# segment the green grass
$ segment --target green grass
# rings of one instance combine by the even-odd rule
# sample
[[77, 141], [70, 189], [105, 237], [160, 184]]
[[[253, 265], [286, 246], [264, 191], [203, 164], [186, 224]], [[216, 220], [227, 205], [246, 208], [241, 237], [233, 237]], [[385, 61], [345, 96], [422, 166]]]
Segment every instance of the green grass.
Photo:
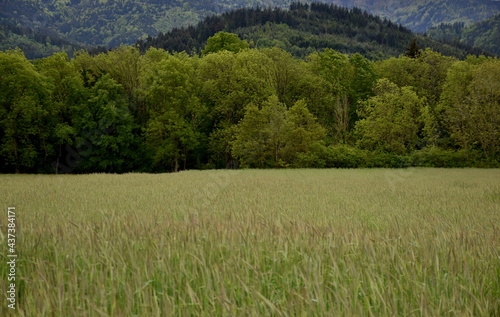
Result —
[[[18, 307], [16, 314], [22, 316], [393, 316], [500, 316], [500, 170], [472, 169], [409, 169], [405, 170], [362, 169], [358, 170], [281, 170], [193, 171], [157, 175], [137, 174], [115, 175], [0, 175], [1, 230], [5, 236], [8, 206], [16, 206], [18, 231], [17, 250], [19, 261], [17, 269]], [[0, 290], [2, 295], [0, 315], [5, 316], [9, 311], [5, 298], [7, 281], [7, 241], [1, 238]]]

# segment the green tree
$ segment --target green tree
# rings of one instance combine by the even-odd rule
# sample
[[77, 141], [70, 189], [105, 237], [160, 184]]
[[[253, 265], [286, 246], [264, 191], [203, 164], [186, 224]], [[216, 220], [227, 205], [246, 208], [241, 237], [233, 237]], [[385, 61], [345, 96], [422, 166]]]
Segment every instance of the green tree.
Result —
[[495, 158], [500, 150], [500, 132], [499, 128], [500, 122], [500, 61], [496, 59], [468, 59], [467, 61], [457, 62], [450, 68], [439, 107], [439, 113], [453, 140], [462, 148], [468, 150], [478, 147], [483, 150], [486, 156], [490, 159]]
[[101, 68], [100, 68], [96, 60], [96, 56], [91, 56], [88, 51], [81, 50], [81, 51], [76, 52], [75, 57], [72, 62], [80, 73], [84, 82], [85, 87], [88, 88], [95, 84], [99, 78], [103, 76], [106, 72]]
[[207, 40], [207, 44], [202, 52], [205, 55], [212, 53], [220, 52], [225, 50], [231, 52], [236, 53], [244, 49], [249, 48], [249, 44], [245, 41], [239, 39], [238, 35], [232, 33], [222, 32], [218, 32]]
[[377, 76], [373, 67], [373, 63], [368, 60], [359, 53], [355, 53], [349, 57], [349, 62], [352, 68], [352, 79], [350, 85], [350, 96], [351, 102], [355, 105], [351, 111], [351, 117], [353, 121], [353, 126], [357, 118], [357, 114], [356, 112], [358, 103], [367, 99], [373, 95], [373, 86], [377, 80]]
[[180, 163], [183, 162], [182, 168], [186, 170], [188, 156], [188, 152], [196, 150], [200, 143], [202, 136], [199, 131], [195, 130], [191, 124], [174, 110], [171, 109], [164, 112], [160, 115], [149, 121], [145, 133], [146, 140], [149, 146], [153, 148], [154, 153], [153, 162], [156, 168], [160, 170], [165, 170], [165, 166], [169, 166], [171, 171], [177, 172], [181, 168]]
[[245, 113], [245, 107], [250, 104], [259, 104], [270, 96], [273, 90], [270, 84], [269, 65], [271, 61], [267, 56], [258, 50], [253, 49], [234, 54], [226, 51], [210, 54], [201, 59], [199, 75], [203, 83], [203, 99], [208, 107], [212, 121], [212, 130], [209, 143], [212, 160], [216, 166], [230, 168], [236, 164], [231, 150], [231, 142], [234, 137], [234, 128], [243, 117]]
[[129, 107], [134, 114], [139, 124], [144, 125], [147, 119], [146, 111], [144, 102], [139, 98], [138, 93], [140, 83], [139, 82], [140, 78], [139, 74], [141, 65], [140, 60], [141, 55], [139, 51], [136, 47], [122, 45], [106, 53], [102, 53], [94, 57], [93, 60], [97, 68], [111, 76], [118, 84], [122, 85], [126, 96], [129, 102]]
[[136, 167], [141, 156], [140, 147], [140, 140], [137, 135], [138, 128], [128, 107], [123, 87], [107, 74], [98, 79], [94, 86], [90, 88], [86, 102], [82, 105], [75, 108], [74, 128], [76, 132], [76, 136], [74, 153], [75, 157], [71, 165], [75, 172], [111, 172], [118, 173], [130, 171]]
[[186, 169], [189, 156], [198, 157], [203, 150], [199, 147], [204, 144], [204, 135], [201, 129], [207, 120], [207, 107], [200, 101], [201, 83], [197, 75], [199, 60], [182, 53], [173, 55], [153, 49], [147, 52], [142, 70], [141, 81], [142, 92], [147, 105], [149, 118], [145, 130], [146, 141], [153, 153], [153, 162], [155, 169], [162, 170], [169, 169], [176, 172], [181, 168]]
[[481, 148], [489, 159], [499, 158], [500, 150], [500, 60], [491, 60], [480, 65], [472, 72], [472, 80], [469, 87], [470, 95], [470, 101], [473, 106], [470, 113], [470, 118], [475, 124], [471, 124], [472, 134]]
[[319, 79], [316, 85], [320, 87], [322, 91], [316, 93], [316, 96], [325, 95], [319, 100], [310, 100], [311, 110], [318, 118], [323, 126], [327, 127], [329, 136], [335, 140], [344, 139], [348, 132], [350, 107], [349, 96], [349, 88], [352, 75], [352, 70], [350, 65], [348, 56], [331, 49], [326, 49], [321, 53], [314, 53], [308, 56], [308, 67]]
[[420, 52], [418, 58], [411, 58], [404, 56], [397, 58], [392, 58], [375, 64], [376, 73], [381, 77], [386, 78], [400, 87], [411, 86], [419, 97], [425, 99], [426, 106], [422, 111], [422, 119], [425, 125], [422, 132], [424, 137], [423, 142], [430, 145], [439, 145], [445, 143], [447, 138], [449, 137], [443, 116], [439, 114], [438, 104], [441, 97], [450, 67], [456, 62], [456, 59], [442, 55], [428, 49]]
[[293, 163], [297, 157], [298, 154], [307, 152], [311, 145], [325, 138], [326, 136], [326, 129], [321, 126], [317, 121], [317, 120], [309, 111], [305, 101], [300, 100], [293, 105], [286, 113], [286, 119], [289, 126], [289, 130], [286, 136], [286, 142], [284, 150], [284, 160], [288, 162]]
[[47, 122], [49, 111], [47, 107], [49, 102], [51, 87], [47, 81], [24, 56], [21, 51], [0, 52], [0, 137], [0, 159], [5, 172], [33, 172], [38, 170], [44, 163], [51, 150], [48, 140], [50, 135], [50, 128]]
[[273, 94], [277, 95], [280, 101], [288, 105], [292, 105], [297, 100], [297, 96], [300, 95], [299, 86], [300, 79], [305, 75], [305, 68], [303, 64], [289, 53], [277, 47], [262, 49], [261, 51], [267, 58], [263, 60], [262, 64], [267, 68], [268, 72], [267, 83], [273, 88]]
[[448, 72], [447, 78], [443, 88], [443, 92], [436, 113], [436, 121], [441, 121], [442, 129], [436, 129], [429, 131], [434, 133], [436, 139], [442, 139], [441, 143], [446, 146], [452, 147], [457, 145], [464, 149], [470, 149], [473, 145], [467, 129], [469, 103], [466, 101], [468, 97], [468, 87], [472, 79], [472, 74], [473, 64], [463, 61], [454, 63]]
[[411, 58], [404, 56], [397, 58], [393, 58], [375, 63], [375, 67], [376, 73], [382, 78], [386, 78], [400, 87], [409, 86], [414, 87], [419, 97], [426, 98], [427, 102], [433, 110], [440, 98], [447, 75], [448, 70], [457, 59], [445, 56], [431, 50], [427, 49], [420, 54], [417, 58]]
[[233, 155], [239, 159], [240, 163], [243, 167], [248, 167], [255, 166], [260, 168], [282, 166], [286, 163], [282, 159], [287, 136], [289, 128], [286, 121], [286, 106], [278, 100], [277, 96], [272, 96], [268, 101], [264, 103], [261, 109], [254, 105], [248, 105], [245, 116], [238, 126], [236, 133], [236, 137], [233, 143]]
[[423, 99], [418, 96], [411, 87], [404, 87], [400, 88], [395, 84], [386, 79], [379, 79], [375, 87], [376, 96], [369, 98], [361, 107], [359, 114], [362, 119], [357, 122], [356, 127], [356, 132], [359, 137], [358, 144], [360, 147], [372, 150], [385, 151], [398, 154], [404, 154], [416, 148], [420, 142], [419, 134], [422, 127], [421, 116], [421, 111], [425, 104]]
[[328, 95], [318, 102], [311, 102], [312, 107], [311, 111], [317, 116], [320, 121], [328, 130], [328, 134], [333, 138], [334, 142], [346, 143], [350, 138], [350, 133], [355, 123], [358, 119], [357, 113], [358, 103], [366, 99], [373, 94], [372, 87], [376, 80], [376, 76], [371, 63], [359, 54], [354, 54], [350, 56], [340, 53], [331, 49], [326, 49], [324, 52], [311, 54], [308, 58], [308, 66], [315, 74], [321, 78], [322, 84], [316, 84]]
[[408, 47], [406, 48], [405, 53], [404, 55], [410, 58], [416, 59], [417, 58], [421, 55], [421, 51], [416, 38], [414, 38], [410, 43]]
[[69, 171], [67, 165], [61, 165], [61, 160], [69, 154], [66, 149], [67, 146], [73, 146], [75, 141], [76, 132], [73, 126], [74, 110], [81, 106], [85, 102], [86, 92], [83, 81], [79, 72], [74, 63], [70, 61], [66, 53], [58, 53], [49, 57], [35, 61], [35, 65], [39, 72], [46, 77], [47, 81], [51, 83], [51, 98], [49, 106], [47, 108], [49, 112], [49, 124], [52, 132], [49, 141], [54, 147], [53, 160], [53, 167], [56, 174], [63, 170]]
[[254, 105], [248, 105], [245, 116], [236, 129], [236, 137], [232, 143], [233, 155], [239, 159], [242, 166], [247, 167], [284, 167], [293, 163], [299, 153], [306, 152], [310, 145], [324, 138], [325, 131], [307, 109], [305, 102], [299, 101], [287, 111], [285, 104], [279, 102], [278, 96], [272, 96], [262, 105], [261, 109]]

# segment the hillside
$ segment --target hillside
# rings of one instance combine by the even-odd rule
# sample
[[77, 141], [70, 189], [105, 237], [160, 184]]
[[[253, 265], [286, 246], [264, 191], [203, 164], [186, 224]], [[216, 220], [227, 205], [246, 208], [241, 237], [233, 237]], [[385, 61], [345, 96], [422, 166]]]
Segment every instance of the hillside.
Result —
[[416, 32], [424, 32], [430, 28], [438, 25], [442, 23], [455, 23], [460, 22], [468, 24], [480, 21], [488, 18], [500, 12], [500, 1], [486, 0], [414, 0], [412, 1], [406, 0], [333, 0], [329, 2], [348, 7], [352, 7], [356, 6], [369, 12], [389, 19], [405, 26]]
[[[191, 0], [67, 0], [1, 0], [0, 23], [20, 24], [33, 29], [48, 29], [72, 40], [89, 45], [113, 47], [123, 44], [132, 44], [142, 37], [153, 35], [179, 27], [197, 23], [205, 16], [243, 7], [249, 7], [266, 4], [258, 0], [240, 0], [233, 2], [223, 0], [203, 2]], [[277, 0], [269, 4], [273, 5], [284, 4], [289, 1]]]
[[[204, 1], [186, 0], [23, 0], [1, 0], [0, 5], [0, 24], [21, 25], [36, 31], [53, 32], [72, 41], [83, 43], [87, 45], [113, 47], [123, 44], [131, 44], [150, 35], [154, 36], [161, 32], [165, 33], [175, 28], [196, 24], [205, 17], [241, 8], [260, 7], [273, 7], [285, 8], [290, 5], [291, 0], [238, 0], [234, 1], [222, 0]], [[487, 0], [467, 0], [463, 1], [445, 0], [432, 1], [428, 0], [409, 1], [405, 0], [324, 0], [324, 2], [350, 7], [356, 6], [371, 13], [390, 19], [394, 22], [400, 23], [414, 31], [425, 32], [429, 27], [444, 23], [464, 22], [470, 23], [486, 19], [500, 11], [500, 2]]]
[[443, 24], [437, 27], [430, 29], [427, 33], [432, 37], [441, 40], [448, 41], [454, 43], [461, 43], [480, 47], [498, 55], [500, 54], [500, 13], [492, 18], [466, 26], [462, 23], [447, 24]]
[[445, 44], [427, 37], [414, 34], [409, 29], [356, 8], [350, 9], [333, 5], [314, 3], [310, 5], [293, 3], [289, 10], [279, 9], [241, 9], [206, 18], [195, 27], [179, 28], [155, 37], [150, 37], [137, 43], [143, 52], [150, 47], [162, 48], [169, 51], [182, 51], [199, 53], [204, 46], [208, 37], [220, 31], [235, 33], [242, 39], [246, 40], [253, 46], [259, 48], [278, 46], [298, 57], [303, 57], [312, 52], [327, 48], [331, 48], [343, 53], [359, 53], [370, 59], [381, 59], [402, 54], [412, 39], [416, 38], [421, 47], [428, 47], [445, 55], [463, 58], [469, 54], [481, 54], [485, 52], [465, 45], [457, 45]]
[[88, 47], [81, 44], [62, 38], [58, 35], [53, 33], [46, 33], [41, 30], [34, 30], [30, 28], [19, 25], [0, 24], [0, 51], [5, 51], [11, 49], [15, 49], [19, 48], [23, 51], [27, 58], [32, 59], [42, 58], [60, 52], [66, 52], [70, 57], [77, 51]]

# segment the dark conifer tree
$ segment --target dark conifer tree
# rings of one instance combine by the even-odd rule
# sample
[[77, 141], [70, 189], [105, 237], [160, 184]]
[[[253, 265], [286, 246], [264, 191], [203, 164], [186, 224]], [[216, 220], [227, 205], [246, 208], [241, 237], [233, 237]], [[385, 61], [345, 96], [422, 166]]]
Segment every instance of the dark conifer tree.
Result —
[[421, 52], [416, 38], [414, 38], [406, 49], [406, 51], [404, 55], [411, 58], [417, 58], [420, 56]]

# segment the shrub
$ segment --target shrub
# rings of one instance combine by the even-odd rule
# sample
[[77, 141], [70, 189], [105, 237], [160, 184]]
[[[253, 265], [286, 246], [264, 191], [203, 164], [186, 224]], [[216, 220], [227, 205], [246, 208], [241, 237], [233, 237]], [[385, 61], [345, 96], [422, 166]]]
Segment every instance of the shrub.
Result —
[[444, 149], [442, 148], [433, 146], [431, 147], [427, 147], [421, 150], [415, 151], [412, 155], [413, 166], [432, 167], [472, 167], [481, 165], [480, 154], [474, 151]]

